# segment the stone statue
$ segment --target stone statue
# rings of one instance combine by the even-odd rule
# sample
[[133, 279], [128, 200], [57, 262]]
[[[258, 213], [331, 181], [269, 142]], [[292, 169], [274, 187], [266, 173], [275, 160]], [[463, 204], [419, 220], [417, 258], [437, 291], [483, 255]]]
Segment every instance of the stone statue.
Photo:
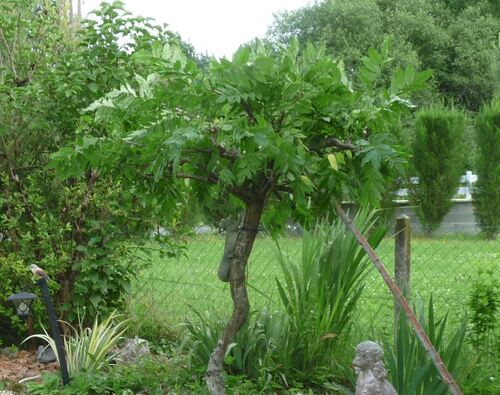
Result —
[[356, 355], [352, 363], [357, 374], [356, 389], [355, 395], [398, 395], [391, 383], [386, 380], [387, 373], [384, 366], [383, 360], [383, 349], [377, 343], [370, 341], [365, 341], [356, 346]]

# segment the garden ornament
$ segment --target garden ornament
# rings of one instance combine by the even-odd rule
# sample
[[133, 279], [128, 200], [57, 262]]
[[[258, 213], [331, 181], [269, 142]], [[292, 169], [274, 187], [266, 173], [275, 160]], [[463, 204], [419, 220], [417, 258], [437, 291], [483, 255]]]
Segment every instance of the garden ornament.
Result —
[[33, 274], [40, 278], [42, 278], [49, 279], [49, 278], [46, 272], [41, 268], [35, 264], [31, 264], [30, 267], [31, 270]]
[[229, 282], [229, 273], [230, 261], [233, 251], [235, 247], [240, 227], [241, 218], [232, 216], [228, 216], [221, 224], [226, 233], [224, 249], [224, 253], [221, 261], [219, 265], [218, 274], [219, 279], [224, 282]]
[[57, 361], [57, 358], [52, 348], [48, 346], [44, 346], [40, 345], [38, 348], [37, 353], [37, 358], [40, 363], [46, 364]]
[[370, 341], [365, 341], [356, 346], [356, 355], [352, 363], [357, 374], [356, 389], [355, 395], [398, 395], [391, 383], [386, 380], [387, 373], [384, 366], [383, 360], [383, 350], [381, 346], [374, 342]]

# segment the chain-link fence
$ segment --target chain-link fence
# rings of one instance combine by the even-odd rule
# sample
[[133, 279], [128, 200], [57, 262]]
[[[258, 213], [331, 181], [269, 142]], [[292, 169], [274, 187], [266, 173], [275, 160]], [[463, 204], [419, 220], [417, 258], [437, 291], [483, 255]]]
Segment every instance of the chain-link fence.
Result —
[[[130, 305], [137, 311], [174, 324], [182, 322], [193, 315], [193, 308], [198, 311], [229, 316], [232, 306], [228, 284], [220, 281], [217, 276], [217, 269], [224, 251], [224, 236], [217, 234], [202, 234], [188, 240], [185, 256], [170, 259], [155, 257], [143, 271], [133, 289]], [[432, 293], [435, 309], [439, 315], [449, 311], [449, 321], [458, 320], [462, 315], [471, 291], [471, 287], [478, 275], [478, 271], [493, 271], [493, 275], [500, 279], [500, 240], [486, 240], [476, 235], [450, 234], [436, 237], [411, 236], [411, 255], [410, 284], [412, 300], [427, 301]], [[299, 263], [301, 255], [301, 237], [286, 237], [274, 240], [270, 237], [258, 235], [248, 264], [248, 289], [251, 308], [256, 311], [268, 305], [272, 310], [280, 306], [276, 280], [282, 278], [282, 271], [276, 256], [278, 248]], [[389, 290], [374, 267], [370, 266], [363, 294], [358, 305], [359, 316], [376, 325], [391, 326], [393, 321], [394, 302]], [[391, 231], [376, 250], [390, 274], [394, 276], [395, 244], [395, 232]]]

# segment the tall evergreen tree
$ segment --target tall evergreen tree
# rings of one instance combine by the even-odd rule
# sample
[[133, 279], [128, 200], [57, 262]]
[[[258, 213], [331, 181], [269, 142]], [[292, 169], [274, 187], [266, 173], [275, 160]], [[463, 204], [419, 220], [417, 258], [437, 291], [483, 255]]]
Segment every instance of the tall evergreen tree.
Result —
[[494, 237], [498, 232], [500, 225], [500, 118], [500, 100], [495, 100], [491, 104], [484, 107], [478, 117], [476, 123], [476, 138], [478, 150], [477, 161], [477, 167], [478, 181], [473, 195], [474, 197], [475, 214], [479, 221], [480, 226], [484, 234], [489, 238]]
[[421, 222], [429, 233], [436, 229], [450, 209], [452, 205], [451, 199], [455, 194], [460, 181], [460, 176], [463, 172], [464, 140], [466, 117], [463, 112], [452, 109], [447, 109], [441, 106], [436, 106], [431, 108], [422, 110], [417, 114], [415, 126], [415, 140], [413, 146], [413, 164], [419, 179], [417, 183], [410, 188], [412, 199], [419, 207], [417, 211]]

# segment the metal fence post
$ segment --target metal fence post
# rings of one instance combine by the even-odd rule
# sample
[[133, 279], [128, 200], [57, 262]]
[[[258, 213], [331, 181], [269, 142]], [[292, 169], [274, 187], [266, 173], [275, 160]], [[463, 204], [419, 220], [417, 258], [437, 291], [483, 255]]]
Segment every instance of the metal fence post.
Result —
[[[411, 256], [411, 218], [403, 214], [396, 218], [395, 233], [395, 280], [398, 287], [407, 300], [410, 293], [410, 278]], [[394, 309], [395, 327], [397, 327], [398, 319], [400, 311], [400, 307], [395, 300]]]

